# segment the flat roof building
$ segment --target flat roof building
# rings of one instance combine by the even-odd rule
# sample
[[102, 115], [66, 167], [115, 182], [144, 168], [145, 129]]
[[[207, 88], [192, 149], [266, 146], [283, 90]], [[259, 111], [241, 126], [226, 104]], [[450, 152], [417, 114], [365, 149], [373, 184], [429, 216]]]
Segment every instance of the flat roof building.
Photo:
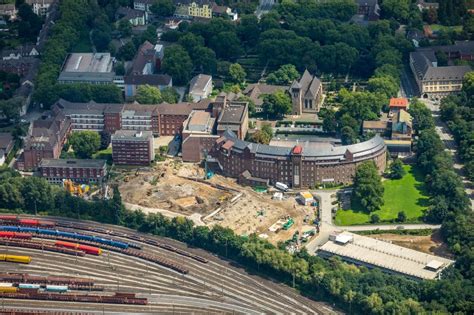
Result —
[[153, 135], [151, 131], [139, 131], [139, 132], [131, 130], [118, 130], [111, 136], [112, 150], [112, 157], [115, 164], [122, 165], [149, 165], [154, 158]]
[[39, 165], [39, 174], [51, 183], [56, 184], [60, 184], [67, 179], [77, 183], [91, 183], [98, 184], [102, 183], [107, 173], [106, 162], [105, 160], [95, 159], [42, 159]]
[[205, 154], [211, 150], [218, 136], [214, 134], [216, 118], [212, 117], [211, 113], [203, 111], [192, 111], [188, 118], [183, 124], [182, 139], [182, 157], [184, 162], [198, 162], [205, 158]]
[[330, 236], [330, 240], [319, 249], [318, 254], [323, 257], [339, 256], [345, 261], [369, 267], [377, 267], [386, 272], [405, 275], [415, 279], [427, 279], [434, 280], [439, 278], [441, 271], [455, 262], [449, 259], [424, 253], [372, 238], [355, 234], [348, 232], [344, 232]]
[[113, 69], [114, 59], [109, 53], [72, 53], [67, 56], [60, 73], [58, 80], [59, 83], [81, 83], [104, 84], [114, 84], [115, 73]]

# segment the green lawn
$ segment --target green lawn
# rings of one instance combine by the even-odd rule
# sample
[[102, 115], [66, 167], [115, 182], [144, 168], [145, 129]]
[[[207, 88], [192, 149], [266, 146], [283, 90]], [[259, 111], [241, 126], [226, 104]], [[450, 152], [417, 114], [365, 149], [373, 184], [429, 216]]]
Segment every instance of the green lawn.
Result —
[[99, 151], [93, 154], [92, 158], [97, 159], [112, 160], [112, 148], [110, 147], [107, 148]]
[[395, 180], [390, 179], [383, 182], [384, 190], [384, 204], [381, 209], [370, 214], [365, 211], [360, 205], [353, 205], [353, 209], [347, 210], [339, 210], [336, 215], [335, 222], [336, 225], [353, 225], [370, 223], [370, 215], [377, 214], [382, 222], [388, 223], [392, 220], [397, 218], [398, 212], [404, 211], [407, 217], [407, 222], [418, 222], [423, 213], [426, 209], [428, 204], [428, 199], [425, 185], [423, 181], [423, 176], [419, 170], [409, 165], [405, 165], [406, 175], [401, 179]]
[[430, 26], [433, 31], [442, 31], [440, 30], [448, 31], [452, 30], [458, 33], [462, 32], [462, 25], [452, 26], [446, 26], [438, 24], [431, 24]]

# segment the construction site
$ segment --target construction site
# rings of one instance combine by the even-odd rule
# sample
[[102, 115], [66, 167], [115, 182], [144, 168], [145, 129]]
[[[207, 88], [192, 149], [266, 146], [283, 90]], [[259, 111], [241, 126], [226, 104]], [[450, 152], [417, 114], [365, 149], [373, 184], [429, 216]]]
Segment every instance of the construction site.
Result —
[[251, 187], [244, 187], [236, 183], [233, 179], [214, 174], [206, 173], [205, 169], [194, 164], [189, 164], [168, 160], [151, 167], [131, 170], [125, 169], [116, 170], [115, 180], [118, 184], [124, 202], [130, 209], [140, 209], [148, 213], [152, 212], [159, 213], [169, 216], [183, 215], [194, 219], [196, 224], [204, 224], [210, 227], [216, 224], [230, 228], [240, 235], [249, 235], [254, 233], [275, 244], [293, 239], [297, 243], [305, 242], [316, 233], [317, 227], [313, 224], [317, 216], [317, 203], [305, 205], [298, 203], [294, 195], [278, 193], [274, 191], [256, 191]]

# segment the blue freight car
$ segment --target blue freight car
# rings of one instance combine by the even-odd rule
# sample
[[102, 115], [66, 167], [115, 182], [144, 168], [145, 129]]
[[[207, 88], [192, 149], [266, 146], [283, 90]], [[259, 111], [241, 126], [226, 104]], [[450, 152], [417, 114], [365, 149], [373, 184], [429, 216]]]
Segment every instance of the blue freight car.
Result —
[[3, 231], [18, 232], [19, 232], [19, 228], [15, 226], [0, 226], [0, 230]]
[[45, 290], [47, 291], [54, 292], [63, 293], [68, 291], [68, 286], [56, 285], [46, 285], [46, 286]]

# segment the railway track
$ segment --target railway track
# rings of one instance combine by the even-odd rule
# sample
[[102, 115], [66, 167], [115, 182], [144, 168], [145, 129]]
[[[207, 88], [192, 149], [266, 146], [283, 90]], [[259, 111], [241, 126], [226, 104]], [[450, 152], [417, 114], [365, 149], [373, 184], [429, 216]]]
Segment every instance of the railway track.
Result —
[[[38, 274], [89, 277], [106, 292], [133, 292], [149, 299], [149, 312], [154, 312], [171, 303], [176, 307], [182, 307], [189, 309], [214, 311], [222, 313], [230, 312], [245, 313], [267, 313], [326, 314], [335, 313], [327, 305], [304, 298], [291, 288], [248, 274], [242, 269], [199, 249], [190, 249], [184, 244], [168, 239], [141, 234], [142, 237], [173, 246], [187, 252], [191, 252], [207, 259], [209, 263], [203, 263], [187, 256], [134, 239], [133, 242], [139, 243], [145, 253], [156, 255], [185, 266], [190, 270], [189, 274], [184, 275], [164, 267], [147, 262], [142, 259], [111, 251], [105, 249], [102, 257], [76, 257], [55, 253], [45, 253], [32, 249], [19, 249], [14, 251], [33, 255], [33, 262], [28, 266], [11, 266], [8, 271], [13, 272], [27, 272]], [[121, 234], [123, 236], [113, 236], [116, 240], [127, 241], [132, 240], [126, 236], [136, 234], [136, 232], [127, 228], [105, 225], [87, 221], [80, 222], [92, 228], [105, 228], [110, 232]], [[103, 237], [108, 233], [89, 232], [88, 233]], [[127, 306], [135, 312], [146, 311], [139, 308]], [[15, 305], [14, 300], [5, 300], [6, 305]], [[72, 222], [60, 218], [57, 222]]]

